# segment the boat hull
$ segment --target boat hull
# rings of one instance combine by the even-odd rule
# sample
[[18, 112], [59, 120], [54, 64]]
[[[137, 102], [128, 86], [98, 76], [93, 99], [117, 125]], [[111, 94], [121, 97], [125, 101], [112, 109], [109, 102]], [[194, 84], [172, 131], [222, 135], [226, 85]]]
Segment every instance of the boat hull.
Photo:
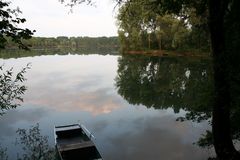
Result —
[[95, 145], [91, 139], [91, 133], [87, 134], [87, 131], [79, 124], [72, 124], [74, 125], [60, 126], [56, 126], [55, 129], [55, 139], [56, 147], [58, 151], [60, 159], [65, 160], [87, 160], [102, 159]]

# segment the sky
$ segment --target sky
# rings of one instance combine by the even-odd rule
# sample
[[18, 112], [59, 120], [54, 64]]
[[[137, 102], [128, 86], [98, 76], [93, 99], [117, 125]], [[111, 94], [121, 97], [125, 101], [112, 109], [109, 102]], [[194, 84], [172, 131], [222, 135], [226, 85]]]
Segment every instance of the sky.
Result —
[[12, 0], [12, 7], [18, 6], [22, 12], [21, 17], [26, 18], [27, 22], [20, 26], [28, 28], [32, 30], [36, 30], [34, 36], [47, 37], [67, 36], [70, 37], [87, 36], [91, 37], [108, 36], [117, 36], [116, 15], [117, 9], [114, 10], [114, 4], [113, 0], [95, 0], [95, 6], [90, 6], [83, 4], [75, 6], [72, 13], [70, 12], [70, 8], [59, 2], [59, 0]]

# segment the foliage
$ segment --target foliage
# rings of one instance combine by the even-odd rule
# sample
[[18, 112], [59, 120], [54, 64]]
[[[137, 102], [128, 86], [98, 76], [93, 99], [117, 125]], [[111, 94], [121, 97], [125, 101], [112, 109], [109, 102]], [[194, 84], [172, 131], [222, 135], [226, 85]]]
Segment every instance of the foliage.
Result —
[[18, 9], [20, 8], [14, 9], [9, 8], [10, 2], [8, 2], [0, 1], [0, 18], [1, 16], [0, 25], [0, 49], [5, 48], [5, 46], [8, 41], [9, 40], [19, 45], [18, 46], [18, 47], [24, 49], [28, 49], [28, 46], [23, 43], [22, 40], [25, 39], [30, 39], [33, 34], [34, 31], [27, 29], [18, 28], [17, 25], [18, 25], [27, 21], [23, 18], [19, 18], [18, 15], [18, 14], [22, 12]]
[[71, 7], [71, 8], [75, 6], [76, 5], [85, 3], [85, 4], [89, 5], [93, 5], [95, 3], [91, 0], [59, 0], [61, 3], [66, 5], [67, 6]]
[[203, 135], [202, 136], [199, 140], [198, 139], [197, 145], [203, 148], [207, 148], [206, 147], [210, 149], [211, 148], [213, 147], [213, 136], [211, 131], [207, 130], [205, 134]]
[[[66, 37], [60, 36], [62, 37], [53, 38], [33, 37], [29, 40], [25, 40], [24, 43], [31, 47], [30, 49], [34, 50], [35, 49], [62, 49], [75, 51], [76, 50], [84, 50], [82, 51], [91, 50], [100, 50], [98, 51], [105, 50], [118, 50], [118, 46], [119, 46], [117, 37], [99, 37], [95, 38], [87, 37]], [[13, 43], [7, 43], [9, 44], [5, 47], [8, 49], [15, 49], [16, 45]]]
[[[208, 15], [207, 0], [197, 1], [184, 0], [178, 1], [163, 1], [141, 0], [115, 0], [115, 1], [119, 7], [119, 13], [117, 17], [119, 30], [118, 33], [122, 51], [135, 50], [150, 50], [154, 49], [177, 50], [188, 51], [197, 50], [201, 52], [210, 52], [210, 41], [208, 25], [208, 20], [207, 22]], [[72, 7], [78, 4], [94, 4], [95, 0], [60, 0], [66, 4]]]
[[22, 148], [24, 153], [20, 159], [18, 156], [18, 160], [51, 160], [55, 159], [55, 152], [54, 148], [51, 148], [48, 143], [48, 137], [46, 136], [41, 135], [41, 134], [38, 122], [36, 125], [31, 127], [29, 130], [23, 129], [18, 129], [17, 132], [17, 134], [21, 137], [17, 139], [16, 143], [22, 145]]
[[[210, 35], [211, 43], [211, 48], [213, 59], [213, 71], [214, 87], [213, 98], [214, 96], [212, 114], [213, 114], [212, 121], [214, 147], [218, 158], [224, 160], [240, 160], [240, 154], [233, 145], [232, 139], [231, 120], [232, 116], [231, 110], [236, 107], [239, 108], [239, 92], [240, 94], [239, 85], [239, 56], [240, 24], [240, 15], [239, 10], [240, 0], [163, 0], [147, 0], [148, 4], [152, 11], [157, 13], [160, 15], [172, 14], [178, 17], [185, 22], [190, 22], [192, 15], [196, 15], [200, 20], [207, 19], [203, 21], [209, 29], [204, 35]], [[118, 2], [122, 2], [125, 4], [133, 2], [135, 0], [117, 0]]]
[[[231, 127], [232, 118], [235, 108], [239, 108], [239, 92], [240, 94], [239, 85], [239, 58], [240, 22], [240, 16], [238, 7], [240, 2], [237, 0], [200, 0], [196, 1], [192, 0], [156, 0], [150, 1], [149, 5], [151, 9], [161, 15], [169, 14], [173, 14], [180, 18], [186, 22], [191, 22], [190, 20], [193, 15], [198, 16], [199, 22], [204, 22], [206, 30], [209, 28], [205, 35], [210, 35], [211, 43], [211, 48], [213, 59], [213, 70], [214, 90], [213, 95], [214, 99], [213, 102], [212, 115], [213, 115], [212, 119], [213, 141], [215, 150], [218, 158], [226, 160], [229, 159], [240, 159], [240, 154], [235, 147], [232, 140], [233, 131]], [[192, 12], [194, 14], [188, 14]]]
[[181, 14], [179, 14], [168, 12], [160, 12], [155, 9], [154, 1], [146, 0], [132, 0], [126, 2], [120, 6], [119, 13], [117, 17], [118, 21], [120, 42], [123, 50], [144, 50], [149, 49], [182, 50], [190, 50], [197, 49], [205, 51], [209, 51], [209, 37], [207, 25], [207, 17], [203, 18], [198, 16], [193, 8], [183, 10]]
[[23, 76], [30, 67], [29, 64], [24, 68], [18, 73], [17, 73], [15, 77], [13, 73], [13, 68], [12, 68], [9, 70], [4, 71], [4, 66], [0, 66], [0, 72], [1, 70], [0, 79], [0, 116], [2, 113], [3, 115], [5, 111], [10, 109], [15, 108], [20, 105], [18, 102], [18, 101], [22, 102], [23, 100], [22, 96], [26, 90], [26, 86], [22, 85], [22, 83], [27, 79]]

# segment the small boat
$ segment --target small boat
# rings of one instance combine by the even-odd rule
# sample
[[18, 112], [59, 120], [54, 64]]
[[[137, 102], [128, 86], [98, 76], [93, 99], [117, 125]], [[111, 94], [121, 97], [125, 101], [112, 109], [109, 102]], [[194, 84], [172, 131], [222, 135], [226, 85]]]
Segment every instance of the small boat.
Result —
[[54, 130], [55, 134], [55, 142], [57, 150], [59, 154], [59, 159], [64, 160], [102, 160], [102, 158], [95, 145], [92, 140], [93, 136], [83, 125], [77, 124], [73, 124], [71, 125], [59, 126], [55, 126]]

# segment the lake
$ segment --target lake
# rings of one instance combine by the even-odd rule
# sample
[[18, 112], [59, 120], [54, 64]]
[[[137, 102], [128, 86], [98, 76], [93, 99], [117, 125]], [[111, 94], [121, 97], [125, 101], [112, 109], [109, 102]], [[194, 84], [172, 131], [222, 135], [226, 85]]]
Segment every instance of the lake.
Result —
[[[39, 123], [42, 135], [47, 135], [50, 145], [54, 146], [54, 133], [53, 129], [55, 125], [65, 125], [75, 123], [82, 123], [91, 131], [96, 138], [94, 141], [104, 159], [109, 160], [131, 159], [146, 160], [153, 160], [157, 159], [168, 160], [205, 160], [209, 157], [214, 155], [212, 150], [202, 148], [195, 144], [206, 130], [212, 130], [208, 121], [195, 116], [200, 106], [210, 107], [205, 102], [209, 93], [210, 80], [209, 75], [211, 73], [208, 60], [199, 60], [199, 58], [167, 58], [140, 56], [123, 56], [94, 54], [86, 55], [70, 54], [60, 55], [56, 54], [54, 55], [48, 55], [28, 57], [0, 59], [0, 64], [4, 64], [5, 69], [13, 67], [17, 72], [31, 62], [31, 69], [27, 71], [26, 76], [27, 80], [25, 84], [28, 88], [24, 96], [24, 101], [21, 106], [15, 109], [8, 110], [4, 115], [0, 117], [0, 123], [1, 127], [0, 138], [2, 146], [8, 148], [9, 159], [15, 159], [18, 151], [21, 155], [21, 150], [15, 145], [16, 131], [19, 128], [28, 128]], [[184, 120], [186, 113], [188, 118], [195, 121]]]

